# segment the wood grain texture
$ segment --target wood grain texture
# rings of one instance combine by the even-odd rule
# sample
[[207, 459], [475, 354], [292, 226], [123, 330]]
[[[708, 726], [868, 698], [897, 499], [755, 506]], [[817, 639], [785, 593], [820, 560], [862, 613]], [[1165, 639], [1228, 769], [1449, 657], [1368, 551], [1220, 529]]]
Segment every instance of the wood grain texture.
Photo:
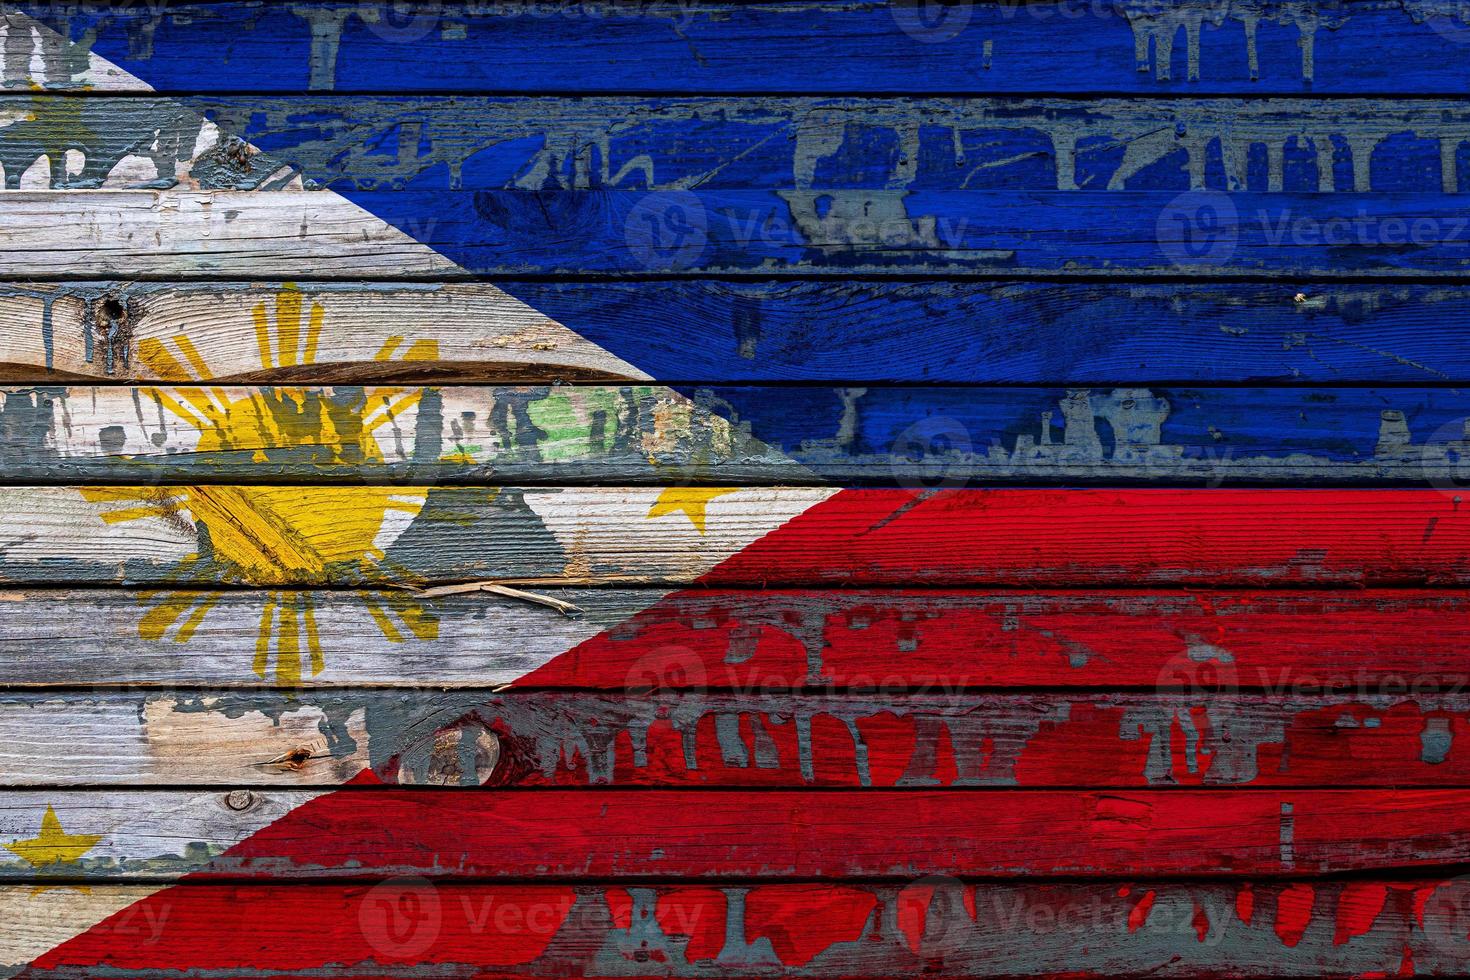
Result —
[[[1215, 7], [1187, 0], [1148, 9], [1113, 3], [975, 4], [944, 15], [905, 3], [803, 3], [746, 6], [716, 3], [569, 6], [506, 3], [479, 7], [455, 4], [407, 14], [387, 3], [294, 5], [277, 10], [257, 3], [189, 3], [161, 10], [23, 7], [78, 44], [73, 48], [14, 42], [2, 76], [8, 86], [72, 88], [87, 81], [72, 64], [89, 51], [167, 91], [297, 92], [303, 89], [353, 91], [633, 92], [985, 93], [1028, 92], [1420, 94], [1462, 92], [1469, 76], [1460, 58], [1461, 12], [1455, 6], [1427, 2], [1257, 7]], [[33, 68], [37, 48], [53, 55]], [[219, 37], [231, 39], [226, 49], [210, 50]]]
[[722, 488], [219, 487], [15, 487], [7, 489], [0, 580], [10, 584], [145, 584], [183, 589], [192, 584], [371, 587], [489, 579], [542, 584], [873, 585], [1073, 584], [1350, 585], [1464, 583], [1470, 516], [1455, 490], [1129, 490]]
[[[106, 836], [111, 858], [69, 863], [68, 874], [99, 879], [190, 877], [264, 880], [383, 877], [621, 879], [824, 878], [1061, 875], [1118, 879], [1121, 868], [1130, 876], [1294, 876], [1352, 872], [1428, 873], [1465, 862], [1470, 840], [1463, 819], [1466, 790], [996, 790], [992, 791], [832, 790], [709, 791], [409, 789], [359, 788], [315, 795], [285, 789], [250, 794], [241, 821], [253, 805], [287, 806], [290, 812], [240, 841], [220, 825], [218, 811], [229, 806], [229, 793], [109, 791], [7, 791], [0, 795], [0, 819], [24, 822], [29, 836], [49, 805], [68, 833]], [[108, 826], [145, 809], [149, 817], [137, 833], [107, 833]], [[16, 858], [0, 866], [34, 877], [30, 863]]]
[[[35, 977], [826, 976], [1369, 976], [1470, 973], [1463, 874], [1470, 861], [1470, 564], [1465, 487], [1470, 158], [1466, 12], [1445, 0], [1135, 5], [836, 3], [623, 5], [230, 3], [57, 7], [0, 14], [0, 761], [0, 973]], [[540, 594], [423, 590], [511, 582]]]
[[1272, 192], [1456, 192], [1470, 139], [1470, 112], [1452, 100], [1138, 99], [647, 98], [301, 97], [70, 98], [1, 96], [0, 157], [11, 189], [159, 188], [265, 190], [303, 187], [347, 191], [407, 189], [626, 189], [649, 190], [822, 189], [1180, 191], [1199, 189]]
[[[256, 688], [266, 684], [305, 688], [464, 689], [511, 684], [590, 690], [788, 692], [792, 689], [944, 693], [1030, 686], [1097, 690], [1148, 687], [1202, 694], [1215, 689], [1277, 694], [1402, 695], [1454, 689], [1463, 682], [1470, 653], [1470, 601], [1454, 590], [1199, 592], [1116, 591], [983, 593], [933, 589], [751, 590], [547, 589], [543, 593], [579, 607], [576, 618], [533, 604], [478, 593], [417, 599], [400, 592], [314, 593], [58, 590], [0, 593], [0, 671], [10, 689], [52, 686]], [[262, 629], [262, 612], [270, 605], [310, 607], [319, 626], [317, 658], [273, 616]]]
[[1346, 693], [1249, 694], [1199, 685], [1177, 694], [1178, 677], [1160, 676], [1157, 693], [951, 694], [890, 690], [850, 695], [789, 693], [754, 686], [737, 692], [662, 692], [651, 696], [635, 663], [624, 691], [613, 693], [460, 690], [451, 693], [386, 691], [210, 690], [0, 695], [0, 783], [12, 786], [332, 786], [354, 781], [369, 771], [387, 783], [416, 786], [577, 787], [1035, 787], [1454, 787], [1470, 783], [1470, 700], [1463, 675], [1447, 694], [1423, 674]]
[[1457, 487], [1463, 459], [1469, 457], [1470, 395], [1437, 388], [941, 388], [699, 387], [690, 393], [652, 386], [533, 386], [485, 388], [353, 387], [37, 387], [0, 389], [0, 459], [6, 481], [220, 481], [502, 483], [506, 482], [763, 484], [831, 482], [958, 486], [973, 482], [1263, 483], [1361, 484], [1411, 482]]
[[[487, 579], [561, 582], [689, 583], [738, 550], [838, 491], [824, 488], [432, 488], [405, 486], [215, 486], [187, 487], [12, 487], [5, 490], [8, 524], [0, 525], [0, 579], [13, 583], [82, 582], [184, 587], [193, 584], [317, 585], [341, 587], [399, 586]], [[279, 614], [293, 623], [305, 623], [307, 610], [292, 607]]]
[[1470, 208], [1457, 193], [1319, 194], [1121, 191], [1109, 192], [942, 190], [645, 192], [620, 190], [359, 191], [339, 198], [328, 212], [314, 191], [18, 191], [0, 196], [0, 218], [9, 232], [0, 246], [0, 275], [7, 277], [293, 277], [306, 265], [328, 265], [340, 275], [384, 279], [403, 276], [716, 274], [821, 276], [934, 274], [1231, 276], [1247, 273], [1306, 278], [1462, 274], [1470, 269]]
[[[519, 380], [608, 376], [700, 385], [776, 381], [823, 381], [833, 384], [914, 383], [1134, 385], [1164, 381], [1427, 384], [1470, 380], [1460, 324], [1470, 317], [1470, 291], [1452, 286], [1220, 283], [1151, 285], [937, 282], [668, 281], [553, 283], [520, 281], [498, 283], [385, 284], [301, 282], [292, 289], [269, 283], [0, 283], [0, 377], [17, 383], [67, 377], [184, 383], [204, 379], [180, 352], [156, 360], [141, 356], [143, 348], [172, 350], [184, 335], [200, 355], [208, 380], [300, 382]], [[253, 312], [261, 306], [271, 333], [298, 308], [305, 322], [322, 319], [315, 362], [283, 366], [274, 355], [264, 364]], [[405, 360], [405, 351], [427, 340], [438, 346], [434, 360]], [[923, 323], [923, 344], [913, 343], [914, 323]], [[379, 358], [394, 337], [404, 338]]]
[[0, 220], [8, 230], [0, 252], [0, 274], [9, 277], [83, 276], [87, 277], [230, 276], [294, 277], [305, 267], [328, 267], [339, 273], [388, 278], [405, 275], [457, 275], [454, 264], [372, 214], [338, 197], [294, 190], [265, 195], [250, 192], [120, 191], [17, 191], [0, 197]]
[[33, 283], [0, 285], [0, 377], [26, 382], [61, 377], [189, 383], [204, 380], [251, 380], [368, 382], [401, 379], [502, 379], [643, 378], [639, 370], [491, 284], [366, 284], [222, 283], [199, 287], [142, 283], [97, 283], [54, 285]]
[[[7, 965], [25, 963], [24, 953], [51, 945], [54, 936], [122, 905], [138, 904], [42, 960], [25, 975], [65, 979], [113, 969], [146, 978], [168, 976], [176, 969], [225, 973], [263, 968], [278, 976], [368, 977], [417, 963], [443, 977], [613, 977], [699, 971], [724, 977], [783, 975], [856, 978], [1013, 976], [1051, 974], [1085, 977], [1263, 977], [1391, 974], [1409, 962], [1419, 975], [1448, 975], [1465, 969], [1470, 958], [1459, 930], [1463, 879], [1364, 879], [1359, 880], [1199, 882], [1133, 879], [1121, 884], [964, 882], [944, 877], [901, 884], [842, 883], [774, 884], [760, 882], [671, 885], [389, 883], [385, 885], [181, 885], [156, 893], [140, 886], [96, 884], [86, 892], [56, 887], [34, 896], [18, 886], [0, 887], [0, 905], [26, 910], [10, 940]], [[224, 935], [217, 928], [222, 919], [238, 925]]]
[[281, 164], [204, 117], [205, 109], [174, 99], [119, 98], [102, 101], [30, 96], [0, 96], [0, 190], [167, 188], [256, 190], [303, 187], [303, 182], [291, 167]]

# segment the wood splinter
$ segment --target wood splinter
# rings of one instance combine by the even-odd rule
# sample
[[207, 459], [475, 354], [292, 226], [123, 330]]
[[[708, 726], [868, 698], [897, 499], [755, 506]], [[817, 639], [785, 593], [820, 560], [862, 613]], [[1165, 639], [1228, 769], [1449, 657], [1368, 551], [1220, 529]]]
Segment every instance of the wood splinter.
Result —
[[302, 745], [272, 759], [253, 764], [257, 767], [276, 765], [291, 771], [298, 771], [304, 767], [305, 763], [315, 758], [329, 758], [331, 753], [315, 753], [309, 748]]
[[582, 609], [575, 604], [550, 596], [518, 589], [490, 581], [478, 581], [425, 588], [406, 586], [409, 591], [422, 598], [429, 598], [477, 592], [485, 592], [539, 604], [556, 610], [569, 617], [573, 617], [581, 613]]

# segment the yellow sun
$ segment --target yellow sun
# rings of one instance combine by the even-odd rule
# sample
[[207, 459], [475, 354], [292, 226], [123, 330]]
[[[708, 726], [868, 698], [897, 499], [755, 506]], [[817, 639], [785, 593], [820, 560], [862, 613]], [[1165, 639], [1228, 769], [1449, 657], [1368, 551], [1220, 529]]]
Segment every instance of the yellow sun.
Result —
[[[179, 576], [187, 579], [190, 568], [207, 560], [226, 581], [261, 586], [363, 581], [385, 560], [384, 544], [397, 536], [424, 506], [426, 491], [388, 487], [320, 488], [239, 486], [82, 487], [85, 499], [112, 506], [100, 516], [107, 523], [188, 515], [208, 546], [180, 563]], [[221, 386], [150, 390], [161, 405], [199, 431], [197, 455], [250, 453], [252, 462], [295, 461], [306, 467], [337, 464], [368, 465], [384, 461], [375, 433], [417, 402], [421, 392], [399, 388], [365, 389], [361, 397], [345, 403], [305, 388], [273, 388], [234, 398]], [[312, 594], [278, 589], [267, 593], [260, 620], [253, 670], [264, 679], [275, 653], [275, 676], [281, 684], [299, 684], [308, 665], [313, 676], [324, 668]], [[261, 369], [314, 364], [324, 317], [322, 305], [313, 303], [302, 331], [302, 295], [289, 284], [277, 295], [273, 319], [262, 302], [253, 311]], [[143, 596], [151, 607], [140, 620], [140, 637], [159, 640], [173, 627], [175, 641], [187, 642], [219, 599], [217, 593], [174, 591]], [[429, 609], [407, 594], [359, 592], [359, 597], [386, 639], [401, 643], [405, 631], [421, 639], [436, 638], [439, 625]], [[159, 378], [185, 382], [209, 381], [215, 377], [189, 337], [181, 333], [165, 342], [151, 337], [140, 343], [139, 356]], [[408, 346], [402, 360], [437, 358], [437, 342], [420, 340]], [[406, 338], [389, 337], [376, 359], [391, 360]]]

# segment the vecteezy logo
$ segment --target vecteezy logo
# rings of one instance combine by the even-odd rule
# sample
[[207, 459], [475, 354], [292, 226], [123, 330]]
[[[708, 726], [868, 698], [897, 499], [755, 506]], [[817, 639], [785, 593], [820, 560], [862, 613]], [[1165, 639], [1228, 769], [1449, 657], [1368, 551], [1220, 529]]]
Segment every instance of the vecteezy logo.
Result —
[[1182, 193], [1169, 202], [1159, 214], [1156, 224], [1156, 239], [1162, 252], [1173, 264], [1186, 267], [1221, 265], [1231, 260], [1238, 242], [1238, 212], [1231, 197], [1223, 192], [1203, 190]]
[[429, 881], [420, 877], [397, 877], [380, 882], [364, 894], [359, 910], [359, 927], [368, 944], [384, 959], [412, 960], [426, 952], [438, 938], [442, 921], [441, 903], [437, 891]]
[[1463, 963], [1470, 955], [1470, 876], [1460, 876], [1440, 883], [1425, 902], [1421, 915], [1425, 935], [1433, 946], [1448, 957]]
[[958, 420], [948, 417], [936, 416], [919, 420], [908, 427], [895, 439], [890, 456], [890, 468], [896, 484], [916, 489], [931, 489], [961, 487], [967, 484], [973, 474], [973, 448], [968, 428]]
[[397, 2], [384, 3], [379, 0], [361, 0], [358, 6], [358, 17], [374, 35], [391, 42], [404, 43], [420, 40], [432, 31], [439, 23], [442, 15], [442, 2], [435, 0], [423, 3]]
[[625, 683], [625, 690], [635, 696], [670, 690], [702, 690], [708, 685], [704, 659], [694, 649], [678, 644], [663, 644], [640, 657], [630, 666]]
[[[1460, 417], [1441, 425], [1418, 449], [1423, 478], [1430, 486], [1458, 498], [1470, 489], [1470, 418]], [[1412, 443], [1407, 418], [1401, 410], [1383, 410], [1381, 430], [1386, 430], [1404, 450], [1412, 452]]]
[[953, 39], [965, 30], [974, 14], [972, 0], [961, 0], [952, 3], [941, 0], [894, 0], [890, 7], [895, 22], [906, 35], [922, 43], [938, 43]]
[[1470, 44], [1470, 0], [1433, 0], [1429, 2], [1410, 6], [1419, 8], [1425, 21], [1435, 33], [1456, 44]]
[[909, 884], [898, 895], [896, 910], [899, 926], [909, 938], [915, 953], [924, 959], [942, 964], [961, 956], [976, 932], [975, 921], [966, 904], [967, 887], [959, 880], [947, 875], [931, 875]]
[[675, 271], [689, 268], [700, 260], [708, 240], [708, 222], [703, 204], [695, 194], [686, 191], [652, 192], [636, 202], [625, 220], [625, 238], [634, 261], [645, 269]]
[[1172, 656], [1162, 667], [1156, 679], [1156, 690], [1167, 697], [1180, 699], [1177, 710], [1188, 712], [1204, 709], [1212, 725], [1218, 729], [1237, 710], [1240, 682], [1234, 655], [1199, 636], [1185, 634], [1186, 649]]

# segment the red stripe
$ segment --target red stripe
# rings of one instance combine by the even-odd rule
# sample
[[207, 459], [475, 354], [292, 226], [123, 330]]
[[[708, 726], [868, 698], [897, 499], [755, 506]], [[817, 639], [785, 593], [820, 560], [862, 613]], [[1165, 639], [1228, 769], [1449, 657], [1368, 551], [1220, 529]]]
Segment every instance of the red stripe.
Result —
[[816, 591], [691, 589], [676, 592], [616, 628], [603, 632], [522, 678], [517, 684], [613, 689], [725, 688], [750, 692], [808, 686], [918, 689], [941, 692], [972, 687], [1049, 686], [1068, 687], [1167, 686], [1189, 690], [1218, 685], [1288, 693], [1325, 687], [1343, 693], [1389, 691], [1405, 683], [1463, 685], [1470, 676], [1470, 599], [1460, 592], [1393, 590], [1338, 592], [1018, 592], [982, 594], [949, 590]]
[[217, 971], [226, 975], [312, 970], [312, 976], [368, 977], [424, 963], [449, 968], [433, 976], [637, 977], [695, 963], [709, 976], [768, 975], [773, 959], [786, 971], [807, 967], [827, 976], [998, 976], [1045, 970], [1087, 976], [1150, 975], [1186, 956], [1196, 976], [1276, 976], [1284, 972], [1366, 976], [1390, 974], [1421, 959], [1429, 969], [1452, 973], [1470, 963], [1470, 943], [1453, 930], [1465, 892], [1464, 881], [1184, 882], [962, 884], [930, 879], [906, 885], [790, 884], [721, 889], [698, 885], [627, 888], [612, 886], [459, 885], [401, 881], [382, 885], [190, 886], [153, 896], [97, 927], [90, 935], [39, 959], [29, 975], [51, 977], [102, 964], [115, 971]]
[[1441, 583], [1470, 581], [1470, 508], [1453, 495], [1433, 490], [1033, 490], [949, 490], [925, 494], [904, 490], [857, 489], [832, 496], [718, 566], [704, 578], [705, 584], [1002, 584], [1183, 583], [1266, 585], [1317, 583]]
[[498, 792], [475, 789], [432, 791], [372, 790], [333, 793], [312, 801], [238, 845], [192, 878], [351, 875], [641, 877], [656, 876], [712, 878], [1058, 874], [1079, 875], [1194, 875], [1320, 872], [1430, 866], [1470, 860], [1470, 790], [1234, 790], [913, 792], [876, 790], [743, 792], [576, 790]]
[[[427, 792], [352, 791], [325, 795], [250, 838], [221, 860], [216, 869], [263, 876], [316, 868], [351, 874], [419, 869], [437, 875], [921, 875], [930, 873], [1245, 874], [1419, 866], [1467, 859], [1470, 841], [1461, 820], [1470, 792], [955, 793]], [[1241, 582], [1246, 583], [1461, 581], [1465, 577], [1470, 528], [1457, 500], [1433, 491], [949, 491], [926, 496], [901, 491], [857, 490], [835, 495], [712, 571], [703, 584], [796, 582], [861, 583]], [[215, 923], [209, 948], [196, 942], [171, 958], [162, 945], [140, 949], [131, 968], [177, 967], [193, 962], [269, 963], [278, 935], [226, 926], [225, 910], [190, 897], [206, 894], [186, 884], [143, 903], [171, 907], [177, 936], [187, 936], [188, 922]], [[626, 678], [652, 650], [653, 635], [631, 643], [612, 634], [597, 638], [572, 657], [572, 675], [619, 642], [606, 669]], [[116, 937], [103, 926], [64, 945], [40, 963], [101, 964], [119, 953]], [[313, 932], [314, 952], [355, 963], [362, 948], [337, 922]], [[534, 956], [536, 942], [505, 946], [507, 957]], [[1160, 657], [1164, 646], [1143, 645], [1144, 659]]]
[[[695, 692], [614, 698], [542, 692], [476, 708], [462, 720], [498, 733], [501, 753], [494, 779], [496, 786], [737, 787], [943, 787], [947, 786], [1126, 787], [1189, 785], [1256, 786], [1467, 786], [1470, 777], [1470, 696], [1273, 697], [1235, 694], [1155, 695], [1065, 694], [833, 697], [780, 694], [718, 695]], [[461, 726], [457, 718], [439, 731]]]

